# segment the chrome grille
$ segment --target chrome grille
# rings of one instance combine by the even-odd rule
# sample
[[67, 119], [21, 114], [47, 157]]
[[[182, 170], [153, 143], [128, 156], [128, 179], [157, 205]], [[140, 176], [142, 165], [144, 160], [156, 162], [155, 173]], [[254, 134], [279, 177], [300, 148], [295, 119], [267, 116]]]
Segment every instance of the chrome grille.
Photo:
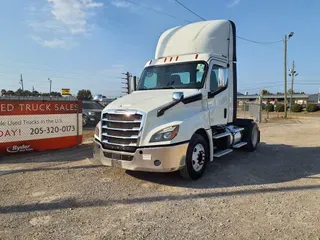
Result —
[[137, 146], [140, 135], [141, 130], [143, 125], [144, 115], [142, 112], [131, 110], [124, 111], [120, 110], [109, 110], [102, 114], [102, 143], [109, 145], [126, 146]]

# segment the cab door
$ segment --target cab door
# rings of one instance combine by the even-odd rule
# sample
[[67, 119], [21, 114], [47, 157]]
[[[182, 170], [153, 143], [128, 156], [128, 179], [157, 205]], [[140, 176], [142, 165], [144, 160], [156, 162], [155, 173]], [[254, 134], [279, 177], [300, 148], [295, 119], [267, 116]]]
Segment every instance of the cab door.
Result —
[[208, 77], [208, 81], [209, 85], [208, 90], [208, 99], [209, 121], [211, 126], [222, 125], [227, 124], [228, 120], [229, 108], [229, 97], [230, 99], [228, 88], [228, 70], [227, 63], [225, 63], [213, 60], [210, 65]]

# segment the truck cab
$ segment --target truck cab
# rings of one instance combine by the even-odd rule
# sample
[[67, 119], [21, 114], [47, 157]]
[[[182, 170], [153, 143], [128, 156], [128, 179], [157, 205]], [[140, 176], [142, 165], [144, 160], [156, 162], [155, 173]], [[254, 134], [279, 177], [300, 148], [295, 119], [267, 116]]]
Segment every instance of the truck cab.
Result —
[[243, 148], [249, 151], [255, 150], [260, 140], [260, 132], [257, 125], [251, 119], [237, 119], [237, 101], [236, 28], [233, 22], [226, 20], [213, 20], [194, 23], [170, 29], [164, 32], [159, 39], [154, 59], [148, 61], [143, 71], [136, 91], [112, 102], [103, 110], [101, 119], [96, 128], [94, 139], [94, 153], [93, 162], [135, 171], [162, 172], [180, 171], [182, 176], [195, 180], [202, 176], [208, 163], [219, 157], [231, 153], [234, 149]]

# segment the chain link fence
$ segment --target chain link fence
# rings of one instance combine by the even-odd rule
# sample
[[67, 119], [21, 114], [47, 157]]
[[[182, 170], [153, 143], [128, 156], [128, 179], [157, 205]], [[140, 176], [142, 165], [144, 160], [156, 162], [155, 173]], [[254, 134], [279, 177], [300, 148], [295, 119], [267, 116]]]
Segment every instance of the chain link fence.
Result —
[[257, 122], [261, 122], [262, 118], [262, 105], [258, 102], [238, 102], [237, 109], [237, 117], [240, 118], [251, 118], [255, 121]]

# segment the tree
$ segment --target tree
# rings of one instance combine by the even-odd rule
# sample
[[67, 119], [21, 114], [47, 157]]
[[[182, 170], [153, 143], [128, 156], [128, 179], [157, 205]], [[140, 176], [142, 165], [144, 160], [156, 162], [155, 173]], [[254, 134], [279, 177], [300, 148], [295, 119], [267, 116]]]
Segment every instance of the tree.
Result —
[[77, 99], [80, 100], [92, 100], [93, 98], [90, 90], [86, 90], [82, 89], [84, 90], [79, 90], [77, 95]]
[[20, 87], [15, 93], [16, 96], [23, 96], [24, 94], [24, 92]]
[[37, 97], [41, 94], [37, 91], [35, 89], [32, 93], [32, 96]]
[[294, 112], [301, 112], [303, 108], [302, 105], [298, 104], [293, 104], [291, 108], [291, 111]]
[[267, 112], [274, 112], [274, 105], [270, 103], [267, 103], [266, 108]]
[[263, 89], [262, 92], [263, 95], [269, 95], [271, 93], [267, 90]]
[[275, 107], [275, 111], [278, 112], [284, 112], [284, 104], [278, 103], [277, 103]]
[[2, 89], [1, 92], [1, 96], [6, 96], [7, 91], [4, 89]]
[[15, 94], [15, 92], [11, 90], [9, 90], [6, 92], [6, 96], [14, 96]]
[[291, 90], [293, 89], [289, 89], [288, 92], [288, 93], [290, 96], [292, 92], [293, 95], [295, 92]]
[[62, 94], [59, 92], [51, 92], [51, 94], [50, 95], [54, 97], [62, 97]]

